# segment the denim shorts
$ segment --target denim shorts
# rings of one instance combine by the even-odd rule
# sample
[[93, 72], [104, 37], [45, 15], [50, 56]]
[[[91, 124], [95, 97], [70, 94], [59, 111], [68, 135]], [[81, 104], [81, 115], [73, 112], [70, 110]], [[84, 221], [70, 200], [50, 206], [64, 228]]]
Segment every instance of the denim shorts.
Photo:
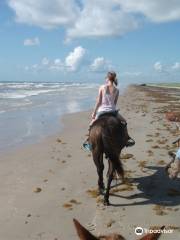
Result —
[[102, 115], [108, 113], [117, 113], [117, 110], [113, 110], [109, 111], [101, 111], [96, 113], [96, 115], [95, 119], [97, 119]]

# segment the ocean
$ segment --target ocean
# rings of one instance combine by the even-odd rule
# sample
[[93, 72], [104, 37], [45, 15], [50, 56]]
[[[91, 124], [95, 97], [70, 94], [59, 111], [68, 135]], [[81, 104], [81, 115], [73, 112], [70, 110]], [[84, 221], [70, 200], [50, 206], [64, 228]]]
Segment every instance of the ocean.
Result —
[[33, 143], [53, 134], [60, 130], [62, 126], [60, 119], [64, 114], [77, 112], [93, 108], [98, 91], [99, 84], [91, 83], [93, 84], [85, 83], [67, 83], [63, 82], [53, 83], [11, 82], [0, 82], [0, 151], [11, 149], [28, 143]]

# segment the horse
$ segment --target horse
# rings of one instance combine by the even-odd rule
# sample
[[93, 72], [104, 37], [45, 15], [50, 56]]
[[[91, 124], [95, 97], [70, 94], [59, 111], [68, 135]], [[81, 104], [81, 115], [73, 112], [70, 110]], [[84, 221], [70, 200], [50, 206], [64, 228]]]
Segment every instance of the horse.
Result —
[[[112, 234], [104, 236], [101, 236], [97, 237], [92, 234], [85, 228], [75, 219], [73, 219], [74, 224], [78, 235], [80, 239], [81, 240], [126, 240], [122, 235], [118, 234]], [[160, 231], [156, 233], [151, 233], [147, 234], [138, 240], [158, 240], [161, 234], [161, 231]], [[162, 230], [166, 227], [164, 226], [162, 226], [161, 229]]]
[[107, 176], [108, 178], [106, 191], [104, 197], [104, 205], [109, 205], [109, 193], [112, 180], [115, 173], [117, 173], [124, 181], [124, 172], [122, 164], [120, 160], [120, 156], [121, 150], [125, 147], [129, 137], [128, 134], [126, 125], [122, 123], [118, 116], [111, 113], [107, 113], [100, 116], [93, 124], [90, 129], [89, 136], [89, 142], [92, 147], [92, 153], [93, 159], [97, 169], [98, 179], [98, 189], [100, 194], [104, 193], [105, 188], [103, 180], [103, 169], [104, 171], [103, 154], [108, 159], [108, 163], [109, 167]]

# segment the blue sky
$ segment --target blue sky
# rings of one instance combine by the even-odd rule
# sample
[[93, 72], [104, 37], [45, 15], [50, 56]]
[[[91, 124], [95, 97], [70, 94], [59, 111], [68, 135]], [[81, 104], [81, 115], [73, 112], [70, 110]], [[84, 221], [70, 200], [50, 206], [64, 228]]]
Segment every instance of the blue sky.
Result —
[[137, 83], [146, 81], [151, 82], [180, 81], [180, 0], [171, 1], [165, 0], [114, 0], [110, 1], [106, 0], [65, 0], [2, 0], [0, 3], [0, 81], [93, 81], [102, 81], [105, 75], [108, 70], [115, 70], [118, 74], [120, 81]]

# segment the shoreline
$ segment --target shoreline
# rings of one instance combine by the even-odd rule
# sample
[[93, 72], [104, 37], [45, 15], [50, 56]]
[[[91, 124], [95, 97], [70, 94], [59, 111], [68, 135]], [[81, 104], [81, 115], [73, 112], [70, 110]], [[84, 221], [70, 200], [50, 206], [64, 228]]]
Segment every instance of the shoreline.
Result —
[[[1, 101], [0, 108], [3, 112], [0, 113], [0, 151], [21, 146], [25, 143], [32, 143], [45, 137], [55, 134], [61, 127], [59, 119], [66, 113], [79, 112], [90, 108], [95, 100], [96, 91], [98, 84], [88, 83], [81, 84], [81, 83], [34, 83], [13, 83], [9, 84], [5, 83], [0, 86], [0, 97]], [[75, 91], [77, 95], [73, 95]]]
[[[78, 220], [96, 235], [114, 232], [120, 233], [126, 237], [136, 239], [134, 232], [136, 225], [146, 228], [164, 225], [174, 228], [174, 232], [171, 236], [171, 240], [177, 240], [180, 235], [179, 217], [180, 193], [171, 191], [180, 186], [178, 181], [170, 181], [164, 174], [163, 168], [169, 161], [168, 152], [172, 147], [171, 143], [178, 133], [174, 125], [166, 121], [164, 114], [174, 97], [159, 93], [148, 87], [130, 86], [120, 98], [118, 104], [122, 114], [127, 120], [129, 133], [136, 141], [135, 147], [123, 149], [122, 160], [127, 176], [130, 181], [130, 185], [121, 185], [111, 190], [114, 195], [110, 195], [110, 201], [113, 205], [105, 208], [102, 203], [102, 197], [96, 196], [97, 182], [96, 170], [90, 153], [83, 150], [81, 146], [87, 132], [90, 115], [89, 111], [67, 114], [62, 118], [63, 129], [56, 134], [40, 142], [1, 155], [1, 162], [0, 175], [3, 180], [0, 184], [0, 204], [4, 207], [0, 209], [0, 237], [4, 240], [25, 240], [78, 239], [72, 221], [75, 216]], [[169, 236], [164, 234], [161, 239], [167, 240]], [[127, 153], [132, 155], [129, 159], [125, 157]], [[106, 169], [104, 173], [105, 179]]]

